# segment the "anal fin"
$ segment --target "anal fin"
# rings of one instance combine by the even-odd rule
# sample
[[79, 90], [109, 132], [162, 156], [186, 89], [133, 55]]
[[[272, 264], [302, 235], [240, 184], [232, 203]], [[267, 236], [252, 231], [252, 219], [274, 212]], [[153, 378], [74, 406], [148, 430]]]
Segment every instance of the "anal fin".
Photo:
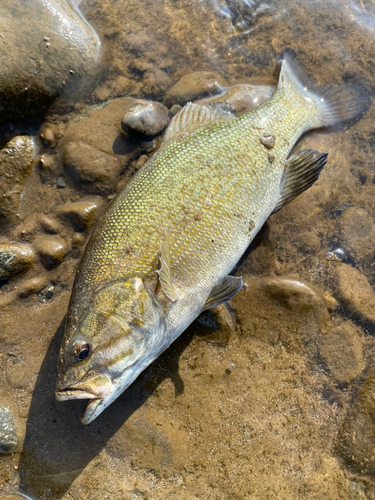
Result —
[[273, 212], [274, 213], [278, 211], [314, 184], [319, 176], [326, 163], [328, 154], [312, 149], [305, 149], [294, 154], [285, 162], [285, 167], [280, 186], [280, 197]]
[[209, 309], [217, 306], [229, 300], [242, 288], [243, 284], [242, 277], [226, 276], [222, 282], [213, 288], [210, 295], [206, 301], [202, 310]]

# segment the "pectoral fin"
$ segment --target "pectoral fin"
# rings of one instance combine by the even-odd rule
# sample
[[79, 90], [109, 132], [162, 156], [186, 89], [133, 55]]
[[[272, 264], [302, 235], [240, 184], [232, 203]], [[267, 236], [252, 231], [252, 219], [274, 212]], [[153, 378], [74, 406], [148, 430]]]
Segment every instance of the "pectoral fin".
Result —
[[167, 230], [165, 238], [161, 245], [161, 255], [160, 257], [161, 269], [157, 271], [162, 289], [166, 296], [174, 303], [179, 297], [176, 289], [172, 283], [171, 271], [170, 264], [170, 234]]
[[213, 288], [210, 295], [206, 301], [204, 305], [203, 310], [212, 308], [217, 306], [229, 300], [241, 289], [243, 284], [242, 277], [226, 276], [220, 284]]
[[319, 176], [326, 163], [328, 154], [312, 149], [306, 149], [296, 153], [289, 158], [285, 164], [285, 168], [280, 185], [280, 197], [273, 212], [275, 213], [305, 191], [312, 186]]

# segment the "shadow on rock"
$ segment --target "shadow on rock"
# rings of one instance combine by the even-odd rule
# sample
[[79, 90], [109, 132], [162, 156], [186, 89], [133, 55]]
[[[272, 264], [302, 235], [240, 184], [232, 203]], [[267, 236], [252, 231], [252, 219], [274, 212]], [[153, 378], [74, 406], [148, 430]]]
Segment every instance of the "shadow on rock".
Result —
[[165, 378], [170, 378], [174, 384], [176, 395], [183, 393], [183, 383], [178, 374], [179, 358], [193, 337], [194, 333], [192, 328], [181, 337], [136, 380], [131, 387], [88, 427], [80, 423], [79, 416], [85, 405], [85, 401], [57, 402], [54, 397], [57, 359], [64, 328], [64, 319], [58, 328], [47, 352], [38, 376], [28, 416], [24, 446], [19, 466], [21, 487], [28, 493], [40, 498], [57, 499], [61, 498], [73, 482], [87, 465], [102, 449], [111, 438], [135, 411], [139, 409]]

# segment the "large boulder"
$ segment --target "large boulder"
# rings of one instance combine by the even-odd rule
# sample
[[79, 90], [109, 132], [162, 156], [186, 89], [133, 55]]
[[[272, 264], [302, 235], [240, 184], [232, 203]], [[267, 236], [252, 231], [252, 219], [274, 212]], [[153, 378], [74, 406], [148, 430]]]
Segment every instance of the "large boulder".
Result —
[[0, 42], [0, 123], [10, 120], [17, 120], [38, 113], [48, 106], [64, 89], [68, 88], [84, 75], [92, 72], [97, 62], [99, 50], [99, 42], [96, 34], [84, 21], [78, 12], [65, 0], [1, 0], [0, 5], [1, 33]]

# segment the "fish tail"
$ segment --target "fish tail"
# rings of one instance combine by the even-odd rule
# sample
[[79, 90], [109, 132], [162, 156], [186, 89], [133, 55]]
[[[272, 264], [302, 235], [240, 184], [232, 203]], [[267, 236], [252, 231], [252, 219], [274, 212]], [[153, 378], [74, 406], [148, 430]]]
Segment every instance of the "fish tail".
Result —
[[281, 67], [278, 88], [287, 86], [292, 87], [310, 104], [315, 102], [316, 113], [312, 125], [313, 128], [320, 127], [329, 126], [360, 117], [368, 108], [372, 101], [362, 86], [357, 84], [340, 86], [338, 85], [328, 84], [317, 86], [315, 79], [307, 73], [306, 69], [296, 61], [295, 54], [290, 48], [283, 52], [281, 63]]

